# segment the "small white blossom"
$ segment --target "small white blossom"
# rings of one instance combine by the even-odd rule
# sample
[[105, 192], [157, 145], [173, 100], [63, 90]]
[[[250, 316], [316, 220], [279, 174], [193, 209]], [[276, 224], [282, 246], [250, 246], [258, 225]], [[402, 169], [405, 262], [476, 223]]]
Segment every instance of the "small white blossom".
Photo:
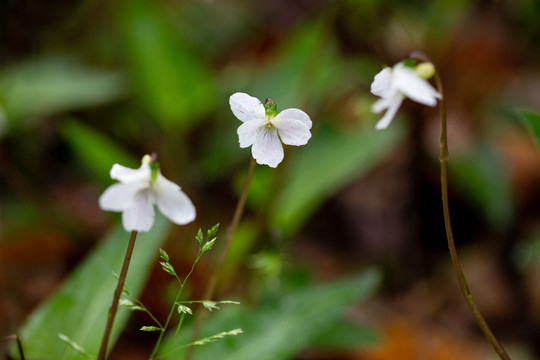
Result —
[[419, 103], [430, 106], [436, 106], [437, 100], [441, 98], [441, 94], [435, 90], [432, 86], [413, 69], [400, 62], [392, 68], [387, 67], [375, 75], [374, 81], [371, 85], [371, 91], [374, 95], [382, 97], [374, 103], [371, 108], [374, 113], [379, 113], [386, 110], [386, 114], [376, 123], [376, 129], [386, 129], [393, 119], [405, 97], [407, 97]]
[[252, 146], [252, 155], [258, 164], [264, 164], [275, 168], [284, 159], [284, 151], [281, 143], [298, 146], [307, 144], [311, 136], [310, 130], [312, 126], [312, 122], [309, 116], [303, 111], [295, 108], [286, 109], [277, 114], [276, 105], [268, 100], [265, 107], [259, 100], [244, 93], [235, 93], [230, 98], [229, 102], [233, 113], [242, 122], [237, 131], [241, 148]]
[[182, 192], [180, 187], [163, 176], [157, 164], [153, 163], [150, 155], [144, 155], [140, 169], [131, 169], [115, 163], [110, 172], [111, 178], [121, 181], [108, 187], [99, 199], [99, 205], [101, 209], [109, 211], [122, 212], [122, 222], [126, 231], [150, 231], [154, 221], [154, 205], [155, 203], [161, 212], [174, 223], [181, 225], [194, 221], [196, 213], [195, 208], [190, 199]]

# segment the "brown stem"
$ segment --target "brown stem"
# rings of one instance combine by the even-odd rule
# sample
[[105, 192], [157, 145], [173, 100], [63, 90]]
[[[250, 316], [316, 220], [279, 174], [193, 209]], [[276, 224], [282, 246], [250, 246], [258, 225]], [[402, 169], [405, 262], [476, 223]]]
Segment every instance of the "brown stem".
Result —
[[[256, 163], [255, 159], [252, 158], [239, 200], [234, 213], [231, 224], [228, 229], [225, 238], [224, 243], [221, 249], [215, 268], [207, 286], [203, 298], [205, 300], [211, 300], [214, 296], [216, 284], [218, 279], [218, 275], [221, 271], [230, 245], [231, 240], [241, 218], [243, 213], [251, 179], [253, 174]], [[199, 313], [192, 333], [191, 342], [196, 341], [199, 336], [201, 329], [205, 319], [205, 313]], [[194, 352], [194, 347], [189, 347], [186, 353], [185, 360], [191, 360]]]
[[107, 349], [110, 336], [114, 320], [117, 310], [120, 297], [123, 290], [126, 277], [131, 258], [133, 251], [137, 235], [137, 231], [132, 231], [126, 252], [120, 275], [119, 276], [117, 286], [114, 295], [112, 303], [109, 309], [106, 327], [100, 348], [97, 360], [105, 360], [107, 355]]
[[[446, 103], [441, 79], [438, 73], [434, 73], [437, 88], [441, 96], [439, 104], [441, 121], [441, 133], [440, 140], [441, 152], [440, 156], [441, 168], [441, 183], [443, 214], [449, 250], [456, 277], [463, 295], [478, 325], [493, 348], [502, 360], [512, 360], [493, 333], [473, 300], [467, 281], [460, 265], [452, 231], [450, 218], [448, 194], [447, 164], [448, 154], [447, 123]], [[425, 61], [432, 62], [425, 54], [418, 52], [410, 54], [410, 58], [415, 58], [421, 61]]]

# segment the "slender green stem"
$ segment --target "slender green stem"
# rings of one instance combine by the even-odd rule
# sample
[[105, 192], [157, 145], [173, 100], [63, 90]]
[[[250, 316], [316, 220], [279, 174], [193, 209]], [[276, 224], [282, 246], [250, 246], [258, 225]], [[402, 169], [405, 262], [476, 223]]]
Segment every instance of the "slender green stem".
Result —
[[[441, 122], [441, 133], [440, 140], [441, 152], [440, 156], [441, 168], [441, 184], [442, 198], [443, 214], [448, 245], [451, 258], [454, 269], [461, 291], [478, 325], [493, 348], [502, 360], [510, 360], [510, 358], [501, 344], [493, 333], [473, 300], [467, 281], [460, 265], [452, 231], [450, 218], [448, 194], [447, 162], [448, 158], [447, 122], [446, 103], [441, 80], [439, 74], [435, 71], [435, 79], [438, 91], [441, 95], [441, 99], [439, 103]], [[415, 57], [423, 61], [430, 61], [424, 54], [414, 53]]]
[[185, 317], [185, 313], [182, 313], [179, 321], [174, 334], [166, 351], [166, 353], [169, 353], [182, 325]]
[[[153, 351], [150, 356], [150, 360], [154, 359], [156, 355], [162, 341], [163, 337], [173, 315], [176, 308], [183, 289], [188, 279], [194, 270], [195, 266], [203, 254], [200, 247], [199, 252], [197, 258], [193, 263], [189, 273], [188, 273], [182, 282], [179, 277], [175, 275], [176, 279], [180, 282], [180, 288], [176, 296], [164, 326], [162, 326], [158, 340], [155, 345]], [[174, 337], [178, 331], [180, 326], [181, 326], [181, 322], [180, 322]], [[174, 341], [173, 337], [172, 343]]]
[[141, 307], [146, 314], [153, 320], [155, 324], [161, 328], [164, 326], [159, 321], [144, 305], [141, 301], [137, 300], [136, 299], [136, 304]]
[[[250, 183], [257, 162], [252, 157], [250, 164], [239, 200], [236, 207], [231, 223], [227, 231], [224, 242], [222, 247], [215, 267], [212, 275], [206, 287], [203, 299], [210, 300], [214, 297], [215, 289], [219, 275], [222, 269], [231, 241], [237, 227], [242, 216], [244, 210]], [[195, 341], [198, 337], [205, 319], [204, 313], [200, 313], [197, 317], [193, 331], [191, 341]], [[194, 348], [190, 347], [186, 354], [185, 360], [191, 360], [193, 356]]]
[[107, 349], [110, 336], [114, 320], [117, 310], [120, 297], [122, 292], [134, 247], [137, 235], [137, 231], [132, 231], [126, 252], [120, 275], [119, 276], [117, 286], [114, 294], [112, 303], [109, 309], [107, 322], [104, 334], [98, 355], [97, 360], [102, 360], [106, 359], [107, 353]]

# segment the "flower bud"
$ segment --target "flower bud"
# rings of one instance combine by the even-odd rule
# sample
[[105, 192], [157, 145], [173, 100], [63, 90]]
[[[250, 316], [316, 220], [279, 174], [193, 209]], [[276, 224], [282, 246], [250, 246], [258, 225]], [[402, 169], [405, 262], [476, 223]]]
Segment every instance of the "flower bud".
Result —
[[435, 73], [435, 69], [434, 65], [430, 62], [424, 62], [419, 64], [415, 66], [415, 71], [421, 78], [426, 79], [426, 80], [431, 78]]

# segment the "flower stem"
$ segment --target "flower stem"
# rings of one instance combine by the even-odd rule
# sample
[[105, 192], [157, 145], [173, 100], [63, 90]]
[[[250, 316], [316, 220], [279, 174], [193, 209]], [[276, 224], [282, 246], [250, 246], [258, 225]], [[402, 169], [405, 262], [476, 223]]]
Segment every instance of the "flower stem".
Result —
[[13, 340], [16, 342], [20, 360], [25, 360], [25, 358], [23, 350], [22, 343], [20, 339], [17, 334], [13, 334], [4, 338], [1, 342], [5, 342]]
[[[445, 228], [448, 244], [450, 254], [456, 277], [463, 295], [479, 327], [495, 351], [502, 360], [511, 360], [502, 345], [494, 335], [483, 316], [474, 302], [464, 274], [460, 265], [452, 231], [449, 210], [447, 167], [448, 151], [447, 128], [447, 122], [446, 103], [441, 79], [436, 70], [434, 75], [438, 91], [441, 95], [441, 99], [439, 103], [441, 122], [441, 133], [440, 140], [441, 152], [440, 156], [441, 168], [441, 185], [443, 213]], [[427, 57], [424, 55], [416, 55], [426, 62]]]
[[137, 235], [137, 231], [132, 231], [126, 252], [120, 275], [119, 276], [117, 286], [115, 290], [112, 303], [109, 309], [107, 322], [104, 334], [98, 355], [97, 360], [105, 360], [107, 355], [107, 351], [108, 343], [110, 336], [114, 320], [118, 307], [119, 300], [124, 287], [125, 280], [133, 251]]
[[[207, 285], [203, 298], [205, 300], [211, 300], [214, 296], [216, 284], [218, 279], [218, 275], [221, 271], [233, 236], [241, 218], [244, 210], [250, 183], [257, 162], [252, 158], [239, 200], [236, 206], [231, 223], [227, 231], [224, 242], [222, 247], [215, 267], [212, 275]], [[204, 322], [206, 313], [200, 313], [196, 320], [192, 334], [191, 341], [196, 341], [201, 331], [202, 326]], [[189, 347], [186, 353], [185, 360], [191, 360], [193, 356], [194, 347]]]

